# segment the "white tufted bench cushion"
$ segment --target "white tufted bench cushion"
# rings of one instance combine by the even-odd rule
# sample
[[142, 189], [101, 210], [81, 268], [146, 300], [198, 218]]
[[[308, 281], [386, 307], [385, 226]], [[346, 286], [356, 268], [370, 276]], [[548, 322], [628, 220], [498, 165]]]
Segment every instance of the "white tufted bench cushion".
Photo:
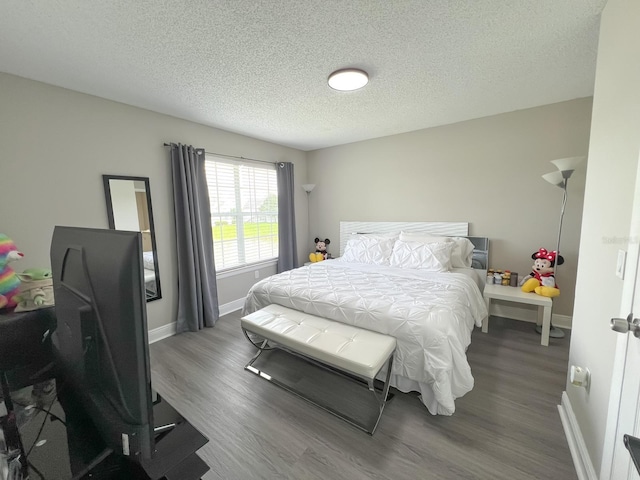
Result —
[[241, 318], [242, 328], [298, 353], [339, 369], [373, 380], [396, 349], [396, 339], [383, 334], [362, 329], [290, 309], [279, 305], [273, 304]]

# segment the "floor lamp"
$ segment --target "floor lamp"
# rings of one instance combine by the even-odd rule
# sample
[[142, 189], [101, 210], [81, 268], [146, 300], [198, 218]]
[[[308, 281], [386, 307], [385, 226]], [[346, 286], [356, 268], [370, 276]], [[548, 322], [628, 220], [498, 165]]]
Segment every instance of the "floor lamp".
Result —
[[308, 228], [308, 241], [311, 242], [311, 236], [310, 215], [310, 195], [311, 191], [315, 188], [316, 184], [303, 184], [302, 187], [304, 189], [307, 194], [307, 208], [308, 212], [307, 216]]
[[[563, 189], [563, 195], [560, 213], [556, 252], [560, 256], [560, 246], [564, 214], [567, 201], [567, 188], [568, 180], [576, 169], [584, 160], [583, 156], [558, 159], [551, 161], [557, 168], [557, 171], [542, 175], [542, 178], [553, 185]], [[563, 338], [565, 334], [562, 330], [551, 325], [550, 337], [557, 338]], [[542, 325], [538, 325], [535, 330], [539, 333], [542, 333]], [[558, 266], [556, 263], [554, 274], [557, 278]]]

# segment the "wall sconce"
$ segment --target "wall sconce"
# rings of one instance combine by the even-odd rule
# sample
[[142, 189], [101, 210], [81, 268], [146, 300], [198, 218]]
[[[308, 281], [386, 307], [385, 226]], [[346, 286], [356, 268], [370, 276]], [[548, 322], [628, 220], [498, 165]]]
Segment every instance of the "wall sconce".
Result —
[[315, 184], [303, 184], [302, 187], [305, 191], [307, 195], [307, 207], [308, 213], [307, 211], [308, 232], [308, 240], [309, 242], [311, 238], [310, 213], [310, 194], [316, 186]]

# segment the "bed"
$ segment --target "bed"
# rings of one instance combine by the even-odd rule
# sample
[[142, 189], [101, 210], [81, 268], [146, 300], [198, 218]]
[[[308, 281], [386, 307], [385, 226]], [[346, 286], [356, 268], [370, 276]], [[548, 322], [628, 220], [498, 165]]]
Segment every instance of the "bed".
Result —
[[[271, 304], [277, 304], [322, 317], [394, 336], [398, 340], [390, 384], [403, 392], [419, 391], [421, 400], [432, 414], [451, 415], [455, 412], [455, 400], [473, 389], [473, 379], [466, 355], [474, 326], [480, 326], [488, 313], [481, 293], [488, 257], [488, 239], [481, 237], [467, 237], [468, 223], [413, 223], [377, 222], [370, 223], [341, 222], [340, 258], [302, 267], [263, 279], [251, 288], [245, 300], [243, 313], [247, 314]], [[462, 265], [455, 258], [459, 253], [450, 243], [464, 246]]]

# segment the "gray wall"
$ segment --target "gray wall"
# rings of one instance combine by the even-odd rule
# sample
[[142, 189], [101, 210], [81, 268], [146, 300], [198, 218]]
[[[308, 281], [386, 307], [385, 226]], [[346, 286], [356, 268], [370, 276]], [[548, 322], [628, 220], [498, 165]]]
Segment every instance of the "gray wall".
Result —
[[[317, 185], [311, 196], [311, 213], [312, 235], [338, 240], [340, 220], [417, 221], [470, 221], [470, 234], [490, 237], [490, 265], [495, 268], [508, 269], [524, 274], [529, 273], [532, 265], [531, 254], [540, 247], [555, 250], [562, 192], [542, 179], [540, 175], [556, 170], [549, 160], [568, 156], [587, 155], [592, 102], [590, 97], [531, 109], [309, 152], [309, 181]], [[562, 294], [554, 303], [554, 314], [572, 315], [586, 163], [571, 178], [562, 242], [562, 253], [567, 262], [559, 269], [557, 278]], [[332, 243], [330, 251], [339, 253], [339, 246]]]
[[[156, 113], [5, 74], [0, 74], [0, 140], [3, 147], [0, 199], [1, 231], [11, 236], [27, 256], [15, 268], [49, 265], [48, 248], [54, 224], [107, 228], [101, 174], [150, 176], [164, 299], [149, 304], [149, 321], [151, 329], [172, 322], [176, 308], [175, 251], [170, 172], [164, 142], [173, 141], [192, 144], [210, 151], [274, 161], [293, 161], [296, 169], [296, 187], [307, 182], [318, 184], [311, 194], [311, 235], [336, 239], [329, 251], [339, 253], [338, 230], [339, 220], [450, 220], [471, 222], [471, 234], [491, 237], [491, 266], [526, 273], [531, 267], [530, 253], [539, 247], [555, 247], [561, 191], [544, 182], [539, 175], [553, 170], [550, 159], [587, 153], [591, 99], [583, 99], [311, 152], [303, 152]], [[584, 168], [572, 177], [563, 238], [563, 254], [567, 259], [557, 278], [563, 293], [556, 303], [555, 314], [571, 315], [584, 181]], [[253, 270], [219, 280], [220, 303], [224, 305], [241, 299], [256, 280]], [[306, 193], [300, 188], [296, 188], [298, 247], [301, 262], [314, 247], [307, 237]], [[260, 279], [275, 272], [275, 267], [260, 268]]]
[[[25, 254], [25, 258], [13, 266], [18, 272], [28, 267], [49, 267], [49, 248], [53, 226], [62, 225], [108, 228], [101, 174], [149, 176], [157, 241], [163, 299], [148, 304], [149, 327], [154, 328], [173, 322], [177, 311], [175, 245], [170, 168], [167, 149], [162, 146], [164, 142], [179, 142], [204, 148], [208, 151], [272, 161], [292, 161], [295, 165], [296, 201], [304, 207], [297, 210], [297, 230], [306, 238], [306, 195], [300, 185], [306, 182], [307, 171], [304, 152], [212, 128], [164, 115], [14, 76], [0, 73], [0, 232], [9, 235]], [[242, 298], [256, 280], [253, 271], [231, 278], [221, 279], [219, 283], [220, 303], [224, 304]], [[298, 253], [303, 260], [307, 249], [303, 238]], [[260, 277], [276, 271], [273, 267], [261, 269]]]
[[590, 390], [575, 387], [567, 380], [566, 391], [596, 473], [604, 466], [601, 478], [609, 478], [608, 465], [611, 448], [605, 442], [608, 419], [615, 428], [615, 418], [607, 418], [608, 412], [617, 410], [617, 396], [611, 396], [612, 376], [617, 376], [623, 366], [614, 364], [617, 344], [624, 347], [626, 339], [610, 330], [609, 319], [618, 316], [626, 318], [631, 304], [629, 289], [624, 289], [622, 280], [615, 276], [618, 249], [637, 251], [637, 239], [629, 240], [638, 165], [640, 121], [640, 72], [638, 61], [640, 57], [640, 44], [637, 33], [640, 29], [640, 2], [633, 0], [610, 0], [602, 13], [599, 43], [588, 168], [587, 172], [575, 309], [569, 363], [587, 368], [592, 372]]

